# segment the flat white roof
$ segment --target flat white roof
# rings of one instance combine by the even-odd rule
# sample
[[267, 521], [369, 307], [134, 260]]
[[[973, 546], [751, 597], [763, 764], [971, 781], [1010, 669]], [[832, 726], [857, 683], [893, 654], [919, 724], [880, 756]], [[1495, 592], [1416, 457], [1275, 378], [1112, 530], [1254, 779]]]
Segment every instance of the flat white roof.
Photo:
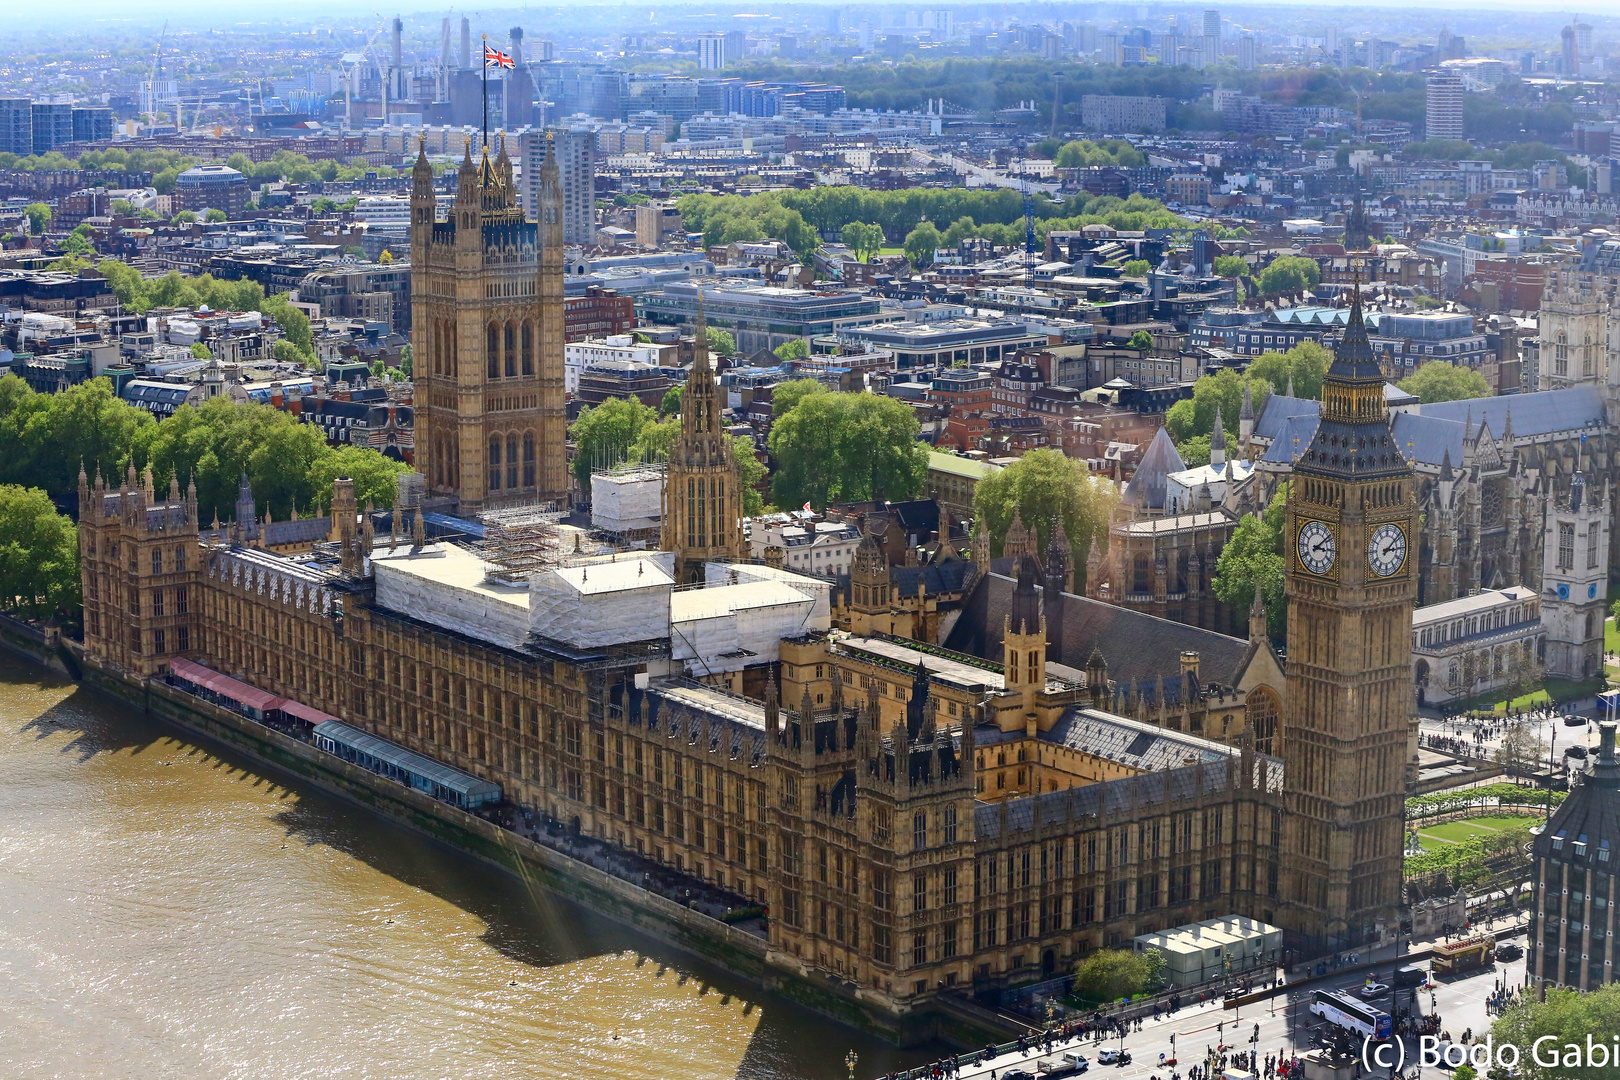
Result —
[[488, 583], [485, 577], [488, 567], [484, 561], [469, 551], [452, 544], [433, 544], [419, 550], [404, 545], [390, 553], [380, 547], [374, 550], [372, 560], [375, 569], [396, 572], [439, 584], [476, 593], [487, 598], [526, 610], [530, 607], [527, 585], [510, 586]]
[[738, 611], [746, 609], [814, 603], [814, 595], [780, 581], [757, 580], [745, 582], [678, 591], [671, 597], [671, 619], [676, 623], [726, 617]]

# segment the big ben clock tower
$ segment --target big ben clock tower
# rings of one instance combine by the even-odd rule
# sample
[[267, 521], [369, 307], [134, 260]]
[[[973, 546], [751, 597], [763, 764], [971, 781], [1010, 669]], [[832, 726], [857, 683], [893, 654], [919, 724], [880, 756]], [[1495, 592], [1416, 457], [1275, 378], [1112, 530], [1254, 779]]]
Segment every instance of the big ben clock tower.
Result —
[[1287, 506], [1288, 681], [1281, 735], [1285, 766], [1286, 858], [1280, 921], [1309, 948], [1336, 949], [1371, 941], [1382, 928], [1397, 929], [1402, 879], [1405, 757], [1414, 709], [1410, 662], [1412, 612], [1415, 601], [1416, 508], [1413, 472], [1392, 438], [1383, 392], [1384, 379], [1367, 339], [1358, 290], [1322, 390], [1321, 420], [1312, 442], [1296, 463]]

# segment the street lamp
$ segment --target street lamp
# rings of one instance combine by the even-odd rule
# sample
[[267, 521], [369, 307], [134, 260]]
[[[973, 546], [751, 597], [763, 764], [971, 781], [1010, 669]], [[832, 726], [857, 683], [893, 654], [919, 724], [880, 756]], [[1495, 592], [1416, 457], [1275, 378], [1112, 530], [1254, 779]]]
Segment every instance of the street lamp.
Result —
[[852, 1048], [846, 1055], [844, 1062], [846, 1065], [848, 1073], [848, 1080], [853, 1080], [855, 1066], [858, 1060], [858, 1056]]

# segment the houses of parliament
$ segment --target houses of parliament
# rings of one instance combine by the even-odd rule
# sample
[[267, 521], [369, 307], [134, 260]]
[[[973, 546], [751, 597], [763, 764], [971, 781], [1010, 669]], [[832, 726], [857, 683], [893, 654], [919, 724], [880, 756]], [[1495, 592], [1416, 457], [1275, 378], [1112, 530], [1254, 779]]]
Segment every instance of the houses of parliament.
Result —
[[449, 500], [468, 523], [564, 494], [559, 193], [549, 156], [535, 223], [520, 210], [505, 152], [466, 155], [454, 199], [440, 211], [425, 154], [417, 158], [411, 206], [419, 381], [419, 458], [391, 513], [368, 513], [339, 479], [329, 520], [259, 522], [247, 489], [234, 525], [204, 528], [187, 477], [83, 476], [81, 529], [87, 662], [130, 679], [163, 679], [181, 657], [500, 787], [502, 800], [767, 906], [771, 959], [779, 968], [832, 975], [868, 1002], [902, 1015], [941, 993], [1017, 985], [1145, 933], [1232, 913], [1279, 925], [1306, 954], [1372, 941], [1399, 928], [1401, 804], [1413, 706], [1405, 659], [1414, 585], [1412, 472], [1393, 444], [1357, 308], [1326, 382], [1323, 422], [1300, 465], [1290, 520], [1288, 671], [1269, 646], [1126, 612], [1103, 632], [1087, 621], [1096, 602], [1069, 593], [1062, 544], [975, 569], [973, 594], [944, 644], [910, 639], [873, 615], [900, 602], [878, 572], [841, 585], [745, 558], [737, 471], [721, 432], [721, 395], [700, 334], [669, 464], [661, 551], [609, 550], [551, 520], [523, 561], [490, 538], [428, 536], [423, 500]]

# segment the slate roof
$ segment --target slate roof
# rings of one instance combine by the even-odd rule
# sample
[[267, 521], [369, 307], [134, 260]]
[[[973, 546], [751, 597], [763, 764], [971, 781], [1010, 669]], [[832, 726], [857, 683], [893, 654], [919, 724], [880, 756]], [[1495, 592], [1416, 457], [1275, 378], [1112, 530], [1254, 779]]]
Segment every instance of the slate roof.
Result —
[[1515, 440], [1606, 424], [1606, 412], [1601, 394], [1595, 386], [1583, 385], [1564, 389], [1422, 405], [1419, 415], [1461, 422], [1471, 416], [1476, 430], [1482, 420], [1489, 422], [1490, 430], [1499, 436], [1504, 432], [1509, 411]]
[[[1048, 633], [1058, 646], [1048, 651], [1048, 658], [1083, 671], [1094, 648], [1100, 650], [1108, 665], [1109, 679], [1133, 686], [1147, 680], [1180, 681], [1180, 652], [1193, 650], [1200, 654], [1200, 677], [1206, 683], [1235, 684], [1249, 646], [1247, 641], [1065, 592], [1063, 596], [1061, 633]], [[1015, 582], [1001, 572], [983, 576], [964, 600], [962, 613], [942, 647], [999, 662], [1002, 658], [1003, 630], [1011, 611]]]
[[[1506, 430], [1511, 409], [1511, 428], [1516, 441], [1600, 426], [1607, 422], [1602, 396], [1593, 386], [1581, 386], [1568, 389], [1422, 405], [1416, 413], [1396, 413], [1391, 426], [1397, 448], [1416, 464], [1438, 467], [1448, 450], [1454, 467], [1463, 461], [1464, 426], [1471, 420], [1475, 433], [1483, 421], [1499, 437]], [[1256, 423], [1255, 435], [1272, 440], [1263, 457], [1264, 461], [1286, 464], [1309, 446], [1318, 426], [1320, 401], [1275, 395], [1267, 400]]]
[[1141, 459], [1131, 480], [1126, 485], [1121, 495], [1121, 502], [1126, 505], [1160, 510], [1165, 505], [1167, 482], [1166, 478], [1170, 473], [1184, 471], [1187, 467], [1165, 429], [1161, 427]]
[[[1599, 749], [1591, 755], [1586, 771], [1533, 843], [1536, 855], [1582, 867], [1589, 866], [1595, 871], [1612, 873], [1620, 858], [1620, 763], [1613, 755], [1613, 732], [1602, 735]], [[1551, 843], [1560, 836], [1564, 842], [1556, 852]], [[1606, 848], [1608, 864], [1599, 860]], [[1584, 842], [1584, 853], [1575, 846]], [[1600, 725], [1600, 732], [1609, 725]]]
[[889, 579], [897, 595], [915, 595], [919, 580], [924, 586], [925, 596], [933, 597], [944, 594], [961, 592], [974, 572], [975, 566], [970, 560], [958, 559], [940, 564], [925, 566], [895, 566], [890, 569]]

